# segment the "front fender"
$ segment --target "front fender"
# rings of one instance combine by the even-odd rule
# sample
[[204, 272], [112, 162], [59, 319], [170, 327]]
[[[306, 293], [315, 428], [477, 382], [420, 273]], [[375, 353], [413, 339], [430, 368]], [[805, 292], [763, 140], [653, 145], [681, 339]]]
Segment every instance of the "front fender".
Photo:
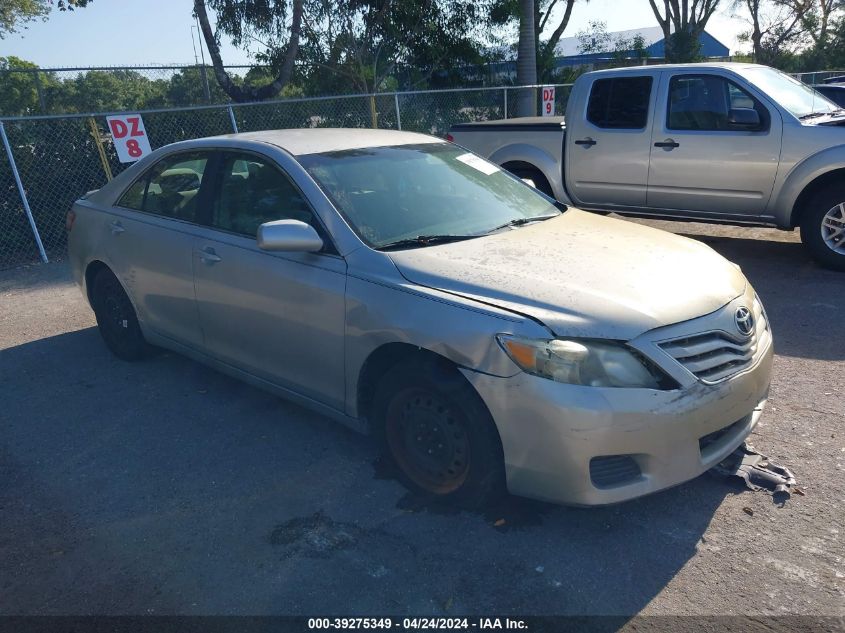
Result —
[[845, 169], [845, 145], [839, 145], [821, 151], [806, 158], [793, 166], [785, 176], [782, 185], [773, 195], [773, 204], [771, 211], [779, 226], [788, 227], [794, 226], [794, 208], [797, 200], [806, 187], [818, 178], [837, 169]]

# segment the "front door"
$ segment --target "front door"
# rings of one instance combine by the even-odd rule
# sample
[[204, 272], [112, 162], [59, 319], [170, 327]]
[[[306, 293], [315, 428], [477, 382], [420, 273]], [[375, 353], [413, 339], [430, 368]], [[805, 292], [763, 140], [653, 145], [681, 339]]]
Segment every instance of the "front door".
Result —
[[[224, 152], [221, 158], [212, 196], [209, 226], [194, 242], [194, 264], [198, 310], [208, 353], [226, 363], [338, 409], [344, 408], [344, 342], [346, 261], [333, 253], [327, 235], [302, 195], [288, 177], [269, 158], [247, 153]], [[282, 219], [296, 219], [315, 225], [327, 246], [319, 253], [264, 252], [256, 244], [257, 229], [262, 223]]]
[[[747, 89], [735, 82], [722, 76], [702, 73], [667, 73], [662, 84], [653, 129], [647, 206], [651, 208], [733, 216], [753, 216], [765, 213], [777, 172], [781, 148], [781, 119], [776, 109], [767, 107]], [[759, 124], [755, 126], [736, 125], [738, 114], [747, 114], [757, 113]]]

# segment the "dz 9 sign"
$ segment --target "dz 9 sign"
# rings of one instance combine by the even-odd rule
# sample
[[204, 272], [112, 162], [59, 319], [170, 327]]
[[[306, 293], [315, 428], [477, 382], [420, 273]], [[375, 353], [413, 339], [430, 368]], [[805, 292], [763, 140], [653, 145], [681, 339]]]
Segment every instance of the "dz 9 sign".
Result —
[[555, 87], [542, 87], [542, 116], [553, 116], [555, 113]]
[[113, 138], [114, 145], [121, 163], [127, 163], [134, 162], [151, 152], [151, 149], [141, 116], [129, 114], [127, 115], [107, 116], [106, 120]]

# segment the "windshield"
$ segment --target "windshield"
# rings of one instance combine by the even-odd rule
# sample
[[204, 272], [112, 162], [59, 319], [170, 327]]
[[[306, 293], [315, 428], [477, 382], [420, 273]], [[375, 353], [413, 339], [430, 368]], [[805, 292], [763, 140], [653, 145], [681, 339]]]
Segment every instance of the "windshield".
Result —
[[800, 118], [809, 114], [834, 112], [840, 108], [811, 87], [775, 69], [764, 67], [755, 67], [743, 70], [743, 75], [751, 82], [796, 116]]
[[360, 237], [375, 249], [408, 239], [412, 240], [422, 236], [481, 236], [516, 220], [515, 224], [561, 214], [553, 201], [487, 161], [448, 143], [424, 144], [366, 148], [300, 156], [299, 161], [327, 194]]

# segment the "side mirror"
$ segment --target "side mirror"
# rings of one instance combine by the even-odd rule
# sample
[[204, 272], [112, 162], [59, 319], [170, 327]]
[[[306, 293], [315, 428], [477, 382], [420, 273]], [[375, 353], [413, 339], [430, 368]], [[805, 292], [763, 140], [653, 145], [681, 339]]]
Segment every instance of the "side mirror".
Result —
[[259, 226], [257, 233], [257, 243], [259, 248], [266, 251], [303, 252], [317, 252], [323, 248], [323, 242], [313, 227], [306, 223], [296, 220], [278, 220], [265, 223]]
[[761, 121], [759, 114], [754, 108], [735, 108], [728, 111], [728, 122], [731, 128], [750, 130], [759, 129]]

